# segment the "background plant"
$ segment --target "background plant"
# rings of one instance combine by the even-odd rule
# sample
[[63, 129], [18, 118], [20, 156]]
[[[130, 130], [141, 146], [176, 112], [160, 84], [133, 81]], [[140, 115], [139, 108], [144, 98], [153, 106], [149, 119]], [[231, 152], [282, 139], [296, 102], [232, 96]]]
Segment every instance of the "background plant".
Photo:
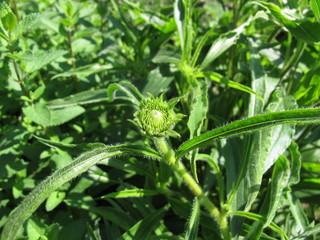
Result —
[[[21, 1], [0, 2], [1, 32], [0, 139], [1, 179], [1, 228], [6, 223], [9, 214], [35, 186], [57, 169], [33, 194], [46, 202], [19, 229], [18, 236], [30, 239], [46, 238], [55, 239], [220, 239], [222, 230], [224, 238], [269, 239], [285, 238], [296, 239], [316, 239], [319, 228], [319, 158], [319, 127], [315, 125], [296, 125], [291, 123], [319, 123], [319, 30], [319, 1], [215, 1], [201, 2], [176, 0], [173, 5], [169, 2], [89, 1], [38, 1], [34, 3]], [[186, 116], [174, 127], [180, 138], [156, 139], [157, 152], [152, 138], [147, 138], [132, 124], [124, 124], [141, 107], [140, 102], [150, 93], [155, 96], [165, 92], [166, 99], [175, 98], [176, 110]], [[184, 166], [191, 171], [190, 177], [201, 186], [203, 193], [222, 215], [221, 219], [228, 222], [227, 227], [210, 217], [201, 194], [196, 199], [184, 177]], [[174, 150], [177, 166], [144, 158], [161, 159], [171, 156]], [[27, 217], [37, 208], [36, 204], [27, 212], [22, 206], [23, 217]], [[169, 156], [159, 145], [169, 146]], [[243, 118], [247, 119], [216, 128], [229, 122]], [[68, 181], [81, 173], [81, 177]], [[49, 182], [53, 177], [55, 185]]]

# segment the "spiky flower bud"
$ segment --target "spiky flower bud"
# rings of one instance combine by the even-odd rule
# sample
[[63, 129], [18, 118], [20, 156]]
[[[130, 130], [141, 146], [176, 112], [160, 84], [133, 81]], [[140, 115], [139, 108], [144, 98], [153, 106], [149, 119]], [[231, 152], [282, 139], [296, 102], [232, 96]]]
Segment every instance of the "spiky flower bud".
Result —
[[150, 98], [143, 99], [140, 105], [140, 110], [137, 111], [134, 116], [135, 116], [134, 123], [141, 131], [144, 134], [151, 137], [168, 136], [179, 136], [179, 134], [172, 130], [177, 122], [181, 120], [184, 115], [180, 114], [176, 114], [173, 109], [175, 105], [178, 101], [178, 99], [173, 99], [168, 102], [163, 101], [163, 96], [156, 98], [149, 94]]

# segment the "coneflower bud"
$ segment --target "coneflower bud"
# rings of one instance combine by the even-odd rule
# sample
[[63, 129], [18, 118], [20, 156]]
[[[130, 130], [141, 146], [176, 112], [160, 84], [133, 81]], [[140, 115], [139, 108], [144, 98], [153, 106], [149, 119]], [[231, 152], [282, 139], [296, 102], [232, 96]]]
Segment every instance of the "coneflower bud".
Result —
[[163, 95], [157, 98], [156, 98], [149, 94], [150, 97], [146, 99], [143, 99], [140, 105], [140, 109], [134, 114], [135, 118], [133, 122], [141, 131], [145, 135], [150, 137], [169, 136], [179, 136], [179, 134], [172, 130], [177, 122], [181, 120], [184, 115], [180, 114], [176, 114], [173, 109], [175, 105], [178, 101], [178, 99], [173, 99], [168, 102], [163, 101]]

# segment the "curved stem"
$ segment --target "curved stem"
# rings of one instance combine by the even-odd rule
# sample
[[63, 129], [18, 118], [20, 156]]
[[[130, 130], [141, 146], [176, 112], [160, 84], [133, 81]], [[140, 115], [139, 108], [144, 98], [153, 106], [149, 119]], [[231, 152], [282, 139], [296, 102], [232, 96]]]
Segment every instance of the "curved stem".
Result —
[[164, 137], [157, 137], [153, 139], [156, 146], [159, 151], [163, 157], [163, 160], [172, 167], [172, 169], [178, 173], [192, 193], [194, 194], [203, 205], [218, 224], [222, 233], [223, 239], [227, 240], [231, 240], [231, 237], [227, 220], [227, 212], [220, 212], [219, 210], [210, 200], [204, 193], [202, 189], [191, 175], [190, 175], [181, 161], [177, 161], [173, 150], [171, 146], [169, 145]]

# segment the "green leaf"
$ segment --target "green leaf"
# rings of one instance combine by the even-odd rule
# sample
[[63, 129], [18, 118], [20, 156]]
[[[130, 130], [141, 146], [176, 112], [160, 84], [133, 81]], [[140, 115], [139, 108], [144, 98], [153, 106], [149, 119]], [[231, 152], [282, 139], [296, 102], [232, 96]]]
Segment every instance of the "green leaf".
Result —
[[69, 152], [73, 155], [79, 155], [79, 153], [86, 151], [92, 150], [96, 148], [103, 147], [105, 147], [105, 144], [101, 143], [89, 143], [73, 144], [69, 144], [61, 142], [54, 141], [42, 138], [35, 135], [33, 136], [42, 143], [50, 147], [55, 148], [61, 149], [61, 150]]
[[241, 91], [256, 95], [262, 102], [263, 100], [263, 99], [258, 93], [254, 91], [249, 87], [233, 81], [215, 72], [200, 72], [202, 73], [198, 73], [193, 77], [200, 78], [206, 77], [216, 82], [220, 83], [225, 84], [230, 87]]
[[152, 94], [153, 96], [157, 96], [168, 88], [170, 84], [174, 79], [174, 77], [172, 76], [168, 77], [161, 74], [160, 68], [155, 68], [154, 70], [150, 71], [149, 76], [148, 74], [147, 82], [144, 87], [142, 91], [143, 96], [147, 96], [148, 93]]
[[182, 0], [175, 0], [174, 5], [174, 18], [177, 28], [180, 41], [181, 49], [184, 49], [184, 35], [185, 13], [184, 5]]
[[264, 1], [260, 1], [258, 2], [254, 2], [257, 4], [268, 10], [269, 10], [273, 17], [274, 17], [292, 33], [297, 39], [311, 44], [320, 42], [320, 31], [315, 31], [315, 29], [320, 29], [320, 23], [318, 22], [313, 22], [308, 19], [296, 19], [292, 16], [287, 15], [276, 5], [272, 3], [262, 2]]
[[47, 51], [37, 50], [39, 51], [31, 52], [31, 51], [19, 53], [17, 56], [22, 63], [22, 67], [27, 73], [31, 73], [36, 71], [60, 57], [67, 53], [63, 50], [55, 50]]
[[[197, 159], [195, 160], [204, 160], [208, 162], [208, 163], [215, 172], [218, 184], [219, 194], [220, 203], [221, 205], [224, 204], [224, 199], [225, 189], [222, 173], [218, 164], [214, 159], [214, 158], [209, 155], [205, 154], [197, 154]], [[228, 159], [229, 161], [229, 158]]]
[[67, 193], [59, 191], [55, 191], [47, 198], [45, 206], [47, 212], [54, 210], [65, 198], [66, 194]]
[[93, 64], [89, 64], [91, 65], [82, 66], [75, 69], [71, 69], [68, 71], [54, 75], [51, 79], [54, 79], [62, 77], [68, 77], [75, 76], [82, 77], [86, 77], [91, 75], [97, 73], [112, 69], [112, 66], [110, 65], [105, 65]]
[[75, 32], [72, 39], [74, 40], [79, 38], [83, 38], [92, 36], [97, 32], [97, 28], [89, 27], [82, 29]]
[[[230, 213], [232, 215], [233, 215], [245, 217], [252, 220], [256, 221], [260, 221], [261, 222], [265, 221], [265, 218], [262, 216], [258, 214], [247, 212], [238, 211], [235, 211]], [[278, 226], [273, 222], [269, 225], [269, 228], [278, 233], [281, 235], [282, 239], [289, 240], [289, 239], [284, 231]]]
[[91, 167], [103, 160], [108, 159], [114, 156], [126, 154], [130, 154], [144, 156], [149, 156], [144, 154], [150, 152], [147, 148], [127, 145], [120, 145], [116, 146], [108, 146], [92, 150], [84, 153], [68, 165], [56, 171], [39, 184], [10, 214], [2, 232], [1, 239], [5, 239], [9, 240], [14, 239], [19, 229], [23, 224], [25, 220], [29, 218], [45, 199], [51, 195], [56, 189], [72, 179], [86, 171]]
[[[244, 206], [245, 211], [248, 211], [258, 195], [263, 175], [274, 163], [290, 144], [294, 133], [293, 127], [289, 125], [282, 125], [256, 132], [249, 136], [245, 136], [244, 140], [243, 151], [240, 151], [241, 166], [240, 171], [238, 171], [236, 183], [232, 185], [231, 193], [228, 201], [232, 203], [232, 209], [237, 210], [242, 210]], [[252, 76], [252, 88], [263, 97], [264, 101], [257, 101], [256, 95], [250, 95], [250, 99], [248, 109], [248, 116], [253, 116], [264, 111], [272, 112], [295, 108], [295, 104], [292, 98], [283, 96], [284, 90], [279, 88], [275, 90], [275, 86], [279, 80], [268, 77], [259, 61], [260, 57], [257, 51], [255, 42], [249, 42], [251, 50], [250, 68]], [[263, 102], [270, 102], [266, 107]], [[238, 225], [243, 225], [239, 223]]]
[[12, 13], [12, 11], [8, 4], [5, 2], [1, 2], [0, 5], [0, 17], [1, 19], [7, 15], [8, 13]]
[[309, 109], [299, 109], [276, 112], [268, 113], [254, 116], [247, 119], [241, 120], [236, 121], [225, 126], [217, 128], [201, 135], [186, 142], [181, 145], [176, 152], [177, 159], [181, 158], [184, 155], [188, 152], [194, 149], [205, 146], [211, 143], [212, 141], [220, 139], [252, 132], [254, 131], [263, 129], [272, 126], [284, 124], [305, 124], [320, 123], [320, 108], [311, 108]]
[[72, 106], [70, 107], [50, 110], [50, 120], [49, 124], [45, 124], [43, 125], [50, 126], [55, 126], [60, 125], [71, 120], [85, 112], [85, 110], [83, 107], [79, 106]]
[[318, 0], [310, 0], [310, 5], [311, 9], [313, 12], [318, 22], [320, 22], [320, 1]]
[[27, 118], [41, 125], [46, 126], [57, 126], [69, 121], [85, 112], [85, 109], [80, 106], [72, 106], [64, 108], [54, 109], [50, 109], [43, 103], [37, 103], [33, 105], [23, 108], [23, 111]]
[[[138, 108], [140, 105], [140, 101], [144, 98], [137, 88], [134, 85], [127, 81], [121, 81], [123, 82], [110, 84], [107, 90], [109, 101], [113, 101], [116, 99], [120, 99], [128, 101], [132, 103], [133, 103], [134, 107]], [[118, 92], [120, 92], [123, 94], [118, 94]]]
[[319, 101], [320, 95], [320, 61], [319, 61], [311, 67], [308, 72], [304, 75], [300, 81], [300, 83], [297, 87], [297, 89], [294, 93], [294, 98], [298, 101], [299, 105], [305, 106], [309, 106], [313, 104], [314, 102]]
[[198, 81], [196, 86], [192, 90], [192, 100], [190, 110], [191, 108], [187, 124], [188, 127], [190, 132], [190, 138], [196, 137], [196, 136], [200, 135], [202, 128], [203, 123], [206, 118], [206, 116], [208, 109], [208, 95], [207, 91], [208, 91], [206, 82], [204, 81]]
[[270, 183], [268, 189], [267, 196], [264, 201], [260, 210], [260, 214], [265, 217], [262, 222], [255, 222], [251, 228], [245, 239], [259, 239], [263, 229], [268, 226], [269, 226], [273, 219], [275, 215], [276, 211], [281, 205], [281, 199], [284, 188], [288, 186], [288, 183], [290, 175], [290, 169], [289, 162], [284, 156], [280, 156], [276, 163], [275, 163]]
[[1, 18], [1, 19], [3, 26], [4, 27], [6, 31], [11, 32], [16, 28], [17, 23], [17, 19], [14, 13], [10, 12], [8, 12], [5, 17]]
[[200, 218], [200, 203], [198, 199], [196, 198], [195, 198], [193, 203], [191, 215], [188, 221], [188, 223], [184, 239], [187, 240], [196, 240], [199, 226]]
[[41, 86], [37, 88], [34, 92], [30, 93], [31, 96], [33, 100], [36, 100], [40, 98], [38, 97], [41, 97], [45, 90], [45, 85], [41, 85]]
[[289, 145], [290, 159], [290, 164], [291, 172], [289, 182], [288, 184], [291, 185], [299, 183], [300, 179], [301, 163], [301, 155], [298, 148], [298, 144], [296, 142], [292, 142], [290, 146]]
[[47, 103], [47, 107], [50, 109], [63, 108], [72, 106], [89, 104], [101, 102], [108, 101], [107, 93], [107, 89], [99, 89], [95, 90], [89, 90], [74, 94], [62, 99], [58, 99], [52, 100]]
[[12, 40], [14, 41], [18, 39], [21, 35], [31, 29], [32, 29], [33, 26], [39, 19], [40, 14], [36, 13], [31, 13], [33, 14], [26, 15], [23, 19], [19, 21], [15, 29], [12, 33]]
[[[192, 90], [192, 100], [190, 109], [190, 113], [187, 124], [188, 128], [190, 132], [190, 138], [192, 138], [200, 135], [204, 121], [205, 121], [208, 109], [208, 87], [205, 81], [197, 81], [196, 85]], [[191, 159], [191, 168], [192, 172], [197, 180], [196, 160], [195, 158], [197, 154], [197, 152], [193, 152], [190, 161]]]
[[44, 103], [37, 103], [34, 105], [23, 108], [23, 111], [26, 116], [26, 117], [35, 122], [42, 125], [49, 125], [50, 121], [50, 112], [49, 110]]
[[320, 224], [316, 224], [318, 225], [312, 226], [312, 225], [307, 227], [307, 228], [303, 233], [298, 235], [298, 236], [293, 239], [298, 240], [302, 240], [307, 239], [307, 237], [317, 236], [320, 232]]
[[42, 239], [43, 235], [44, 235], [45, 231], [43, 224], [40, 223], [31, 218], [31, 219], [28, 220], [27, 227], [28, 239], [33, 240], [35, 240]]
[[137, 189], [132, 189], [124, 190], [117, 192], [110, 193], [103, 196], [101, 197], [104, 198], [124, 198], [137, 197], [141, 197], [158, 195], [159, 193], [159, 192], [155, 190], [141, 189], [135, 188]]
[[132, 227], [119, 238], [117, 239], [119, 240], [134, 239], [147, 239], [154, 230], [159, 224], [165, 213], [167, 209], [166, 208], [162, 208], [158, 210], [154, 212], [153, 212], [143, 219], [139, 221]]
[[241, 25], [237, 28], [233, 30], [226, 33], [221, 34], [213, 43], [210, 48], [200, 66], [201, 69], [204, 69], [217, 58], [234, 44], [235, 44], [238, 38], [243, 31], [248, 27], [250, 23], [258, 18], [266, 18], [265, 14], [262, 12], [258, 12], [255, 16], [251, 17]]
[[307, 217], [305, 212], [298, 198], [292, 193], [288, 191], [286, 193], [286, 198], [288, 202], [290, 207], [290, 211], [295, 221], [297, 226], [295, 229], [296, 235], [297, 235], [306, 230], [309, 223], [308, 221], [308, 217]]
[[[106, 147], [106, 145], [102, 143], [88, 143], [74, 144], [70, 144], [59, 142], [48, 140], [34, 135], [34, 137], [44, 144], [50, 147], [57, 148], [66, 151], [71, 151], [71, 152], [76, 154], [77, 156], [81, 152], [86, 151], [90, 151], [95, 149], [100, 148]], [[141, 153], [144, 153], [146, 157], [154, 159], [159, 159], [163, 158], [159, 155], [159, 153], [154, 150], [150, 148], [138, 145], [121, 145], [123, 150], [126, 150], [127, 152], [131, 152], [133, 155]]]

